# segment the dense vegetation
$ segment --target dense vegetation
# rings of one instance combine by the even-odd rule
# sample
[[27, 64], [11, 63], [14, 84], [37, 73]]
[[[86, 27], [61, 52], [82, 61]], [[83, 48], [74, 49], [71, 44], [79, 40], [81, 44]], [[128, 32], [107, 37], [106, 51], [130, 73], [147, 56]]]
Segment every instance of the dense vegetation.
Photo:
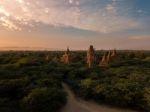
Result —
[[53, 69], [56, 65], [53, 63], [46, 63], [43, 57], [43, 54], [39, 53], [35, 53], [27, 52], [29, 53], [17, 52], [4, 52], [6, 53], [1, 53], [0, 60], [0, 112], [54, 112], [59, 110], [66, 102], [66, 94], [63, 90], [61, 82], [62, 82], [62, 74], [56, 71], [54, 73]]
[[[66, 102], [66, 94], [63, 90], [62, 85], [62, 81], [65, 81], [72, 89], [77, 95], [87, 100], [94, 100], [100, 103], [104, 103], [113, 105], [118, 106], [133, 108], [150, 112], [150, 51], [118, 51], [118, 58], [115, 62], [111, 63], [106, 67], [99, 67], [97, 61], [96, 65], [89, 69], [86, 63], [86, 52], [80, 51], [72, 52], [72, 62], [65, 65], [57, 60], [62, 56], [63, 52], [42, 52], [1, 52], [0, 55], [0, 112], [53, 112], [58, 111]], [[96, 54], [98, 58], [102, 56], [104, 51], [97, 51]], [[48, 54], [50, 55], [51, 59], [49, 61], [45, 59]]]
[[[126, 107], [131, 108], [137, 109], [139, 110], [150, 111], [150, 54], [149, 52], [145, 52], [127, 51], [129, 52], [125, 51], [124, 52], [120, 51], [119, 54], [119, 59], [112, 63], [110, 63], [108, 67], [101, 67], [96, 66], [90, 69], [86, 67], [73, 64], [71, 64], [67, 66], [71, 69], [68, 73], [66, 77], [66, 82], [70, 85], [71, 85], [76, 94], [88, 100], [94, 100], [100, 103], [104, 103], [109, 104], [116, 106]], [[74, 69], [74, 68], [78, 68], [79, 69]]]

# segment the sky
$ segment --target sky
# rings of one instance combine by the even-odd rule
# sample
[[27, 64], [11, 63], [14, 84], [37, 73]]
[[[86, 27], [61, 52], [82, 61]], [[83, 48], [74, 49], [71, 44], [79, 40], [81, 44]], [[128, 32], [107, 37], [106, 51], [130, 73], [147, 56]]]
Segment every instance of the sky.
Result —
[[87, 49], [89, 45], [93, 45], [97, 49], [121, 49], [144, 50], [150, 50], [150, 0], [0, 0], [0, 50], [7, 49], [48, 49], [59, 50], [66, 49], [67, 45], [72, 49], [77, 50]]

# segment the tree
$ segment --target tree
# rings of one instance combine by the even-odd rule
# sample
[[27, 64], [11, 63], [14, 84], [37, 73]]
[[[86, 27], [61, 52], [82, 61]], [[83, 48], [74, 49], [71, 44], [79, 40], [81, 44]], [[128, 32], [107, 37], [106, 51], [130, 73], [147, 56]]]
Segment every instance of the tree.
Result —
[[50, 88], [46, 88], [42, 87], [44, 88], [37, 88], [32, 90], [27, 96], [23, 98], [23, 103], [25, 106], [27, 110], [27, 111], [32, 112], [54, 112], [56, 111], [66, 103], [66, 96], [65, 92], [61, 91], [63, 90], [59, 90], [55, 88], [48, 89]]

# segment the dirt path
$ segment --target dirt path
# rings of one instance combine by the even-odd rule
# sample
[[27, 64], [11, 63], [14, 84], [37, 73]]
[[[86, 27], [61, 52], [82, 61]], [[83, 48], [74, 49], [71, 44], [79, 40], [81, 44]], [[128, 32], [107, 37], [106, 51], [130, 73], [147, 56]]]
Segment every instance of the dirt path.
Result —
[[122, 109], [118, 109], [116, 108], [110, 107], [103, 105], [99, 105], [93, 102], [89, 102], [79, 99], [76, 98], [70, 89], [66, 84], [63, 84], [63, 86], [65, 90], [68, 94], [68, 101], [66, 105], [60, 112], [137, 112], [135, 111]]

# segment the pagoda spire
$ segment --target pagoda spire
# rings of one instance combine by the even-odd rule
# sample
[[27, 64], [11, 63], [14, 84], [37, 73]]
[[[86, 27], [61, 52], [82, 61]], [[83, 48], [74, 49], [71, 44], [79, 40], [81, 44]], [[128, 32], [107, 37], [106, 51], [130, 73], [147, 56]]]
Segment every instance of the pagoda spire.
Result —
[[112, 52], [111, 57], [116, 57], [117, 56], [117, 52], [115, 48]]
[[100, 62], [100, 66], [106, 66], [108, 64], [107, 61], [107, 57], [105, 52]]
[[111, 59], [111, 51], [109, 51], [107, 57], [107, 63], [109, 63]]
[[95, 51], [93, 45], [90, 45], [90, 46], [87, 52], [87, 63], [89, 67], [90, 69], [94, 63], [95, 59]]
[[66, 64], [70, 63], [71, 59], [71, 54], [68, 46], [67, 49], [61, 59], [61, 61], [65, 63]]

